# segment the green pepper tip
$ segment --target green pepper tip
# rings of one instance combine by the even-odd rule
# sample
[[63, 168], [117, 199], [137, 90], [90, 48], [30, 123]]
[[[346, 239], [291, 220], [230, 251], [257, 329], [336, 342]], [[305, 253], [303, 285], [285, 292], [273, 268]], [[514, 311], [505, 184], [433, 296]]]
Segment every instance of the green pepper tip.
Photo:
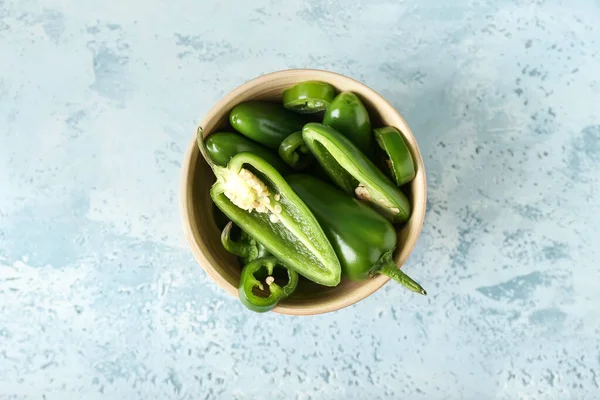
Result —
[[391, 259], [390, 259], [385, 262], [381, 268], [373, 273], [379, 273], [387, 276], [406, 287], [408, 289], [412, 291], [423, 295], [427, 295], [426, 290], [418, 283], [396, 266]]

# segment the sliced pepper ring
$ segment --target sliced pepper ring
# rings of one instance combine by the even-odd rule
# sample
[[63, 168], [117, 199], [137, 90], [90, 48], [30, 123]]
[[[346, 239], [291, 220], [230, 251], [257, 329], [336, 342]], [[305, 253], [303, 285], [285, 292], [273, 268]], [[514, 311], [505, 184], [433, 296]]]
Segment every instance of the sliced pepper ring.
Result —
[[[299, 279], [298, 274], [281, 263], [276, 257], [270, 256], [256, 259], [245, 266], [242, 271], [239, 284], [238, 291], [240, 301], [249, 309], [256, 312], [266, 312], [271, 310], [283, 299], [291, 295], [295, 290], [298, 284]], [[287, 275], [287, 282], [284, 286], [280, 286], [276, 281], [275, 270], [276, 266], [286, 271]], [[260, 274], [264, 267], [266, 271], [266, 276], [261, 278]], [[264, 285], [262, 281], [264, 278]]]
[[279, 173], [263, 159], [253, 153], [239, 153], [230, 160], [227, 167], [212, 166], [217, 179], [210, 191], [211, 199], [228, 218], [263, 245], [272, 254], [280, 259], [286, 259], [286, 265], [300, 273], [308, 279], [321, 285], [333, 287], [340, 283], [341, 269], [338, 258], [325, 234], [310, 210], [294, 192]]
[[321, 111], [326, 110], [335, 98], [335, 88], [328, 83], [316, 81], [305, 81], [297, 84], [287, 89], [283, 93], [283, 106], [287, 109], [303, 114], [315, 113]]
[[279, 155], [284, 162], [294, 169], [300, 171], [306, 168], [314, 161], [314, 157], [302, 137], [302, 132], [299, 131], [292, 134], [283, 140], [279, 148]]
[[415, 178], [416, 173], [412, 156], [408, 147], [401, 133], [396, 128], [388, 126], [380, 128], [374, 129], [374, 136], [379, 146], [384, 153], [383, 160], [384, 166], [383, 170], [388, 171], [397, 186], [401, 186], [411, 181]]

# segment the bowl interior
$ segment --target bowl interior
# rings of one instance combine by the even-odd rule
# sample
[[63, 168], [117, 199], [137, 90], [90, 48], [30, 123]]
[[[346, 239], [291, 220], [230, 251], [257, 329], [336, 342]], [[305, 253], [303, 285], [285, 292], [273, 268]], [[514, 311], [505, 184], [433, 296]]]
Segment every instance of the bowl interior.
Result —
[[[421, 229], [425, 213], [426, 189], [423, 161], [414, 137], [406, 123], [394, 108], [375, 92], [357, 81], [331, 72], [314, 70], [288, 70], [265, 75], [248, 82], [231, 92], [212, 108], [201, 124], [205, 137], [216, 131], [233, 131], [228, 122], [229, 111], [236, 105], [247, 100], [280, 101], [284, 90], [296, 83], [308, 80], [317, 80], [330, 83], [339, 91], [352, 91], [361, 97], [371, 116], [373, 127], [385, 125], [394, 126], [402, 132], [412, 153], [417, 172], [416, 177], [406, 188], [405, 193], [411, 201], [412, 213], [408, 222], [398, 228], [398, 244], [394, 257], [397, 265], [402, 266], [413, 248]], [[215, 209], [208, 192], [216, 179], [201, 154], [194, 137], [184, 160], [181, 193], [181, 209], [183, 226], [194, 255], [209, 275], [230, 294], [237, 296], [237, 288], [241, 271], [241, 267], [236, 258], [223, 249], [220, 240], [220, 231], [214, 219]], [[286, 314], [305, 315], [329, 312], [353, 304], [374, 292], [390, 279], [381, 275], [363, 282], [342, 281], [338, 286], [331, 288], [319, 286], [303, 278], [295, 295], [278, 305], [273, 311]]]

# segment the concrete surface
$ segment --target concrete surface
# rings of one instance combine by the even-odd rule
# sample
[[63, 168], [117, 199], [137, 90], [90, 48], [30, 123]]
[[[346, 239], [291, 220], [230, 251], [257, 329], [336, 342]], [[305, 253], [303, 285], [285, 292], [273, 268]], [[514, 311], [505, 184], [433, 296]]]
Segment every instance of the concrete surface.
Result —
[[[509, 0], [403, 1], [147, 1], [0, 0], [0, 399], [600, 399], [600, 195], [600, 4], [596, 1]], [[390, 100], [406, 118], [416, 134], [428, 167], [429, 209], [423, 233], [406, 267], [431, 293], [424, 299], [391, 284], [360, 304], [330, 315], [306, 318], [250, 314], [213, 284], [196, 264], [181, 234], [177, 205], [179, 165], [196, 124], [216, 100], [244, 81], [266, 72], [295, 66], [335, 70], [365, 82]]]

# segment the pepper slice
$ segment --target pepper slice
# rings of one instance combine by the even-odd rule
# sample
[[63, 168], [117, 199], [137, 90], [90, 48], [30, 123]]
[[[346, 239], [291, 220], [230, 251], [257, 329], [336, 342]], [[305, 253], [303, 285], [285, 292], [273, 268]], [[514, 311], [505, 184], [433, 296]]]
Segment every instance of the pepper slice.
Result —
[[380, 128], [374, 129], [374, 136], [380, 148], [385, 154], [383, 158], [384, 166], [383, 170], [388, 171], [397, 186], [401, 186], [413, 180], [416, 175], [413, 159], [409, 149], [400, 131], [393, 127], [388, 126]]
[[308, 279], [325, 286], [335, 286], [340, 282], [341, 268], [336, 255], [329, 241], [311, 211], [294, 192], [279, 173], [263, 159], [253, 153], [240, 153], [233, 157], [226, 167], [217, 166], [209, 157], [202, 138], [202, 129], [198, 128], [198, 141], [203, 156], [215, 173], [217, 180], [210, 191], [210, 196], [219, 209], [232, 221], [263, 245], [269, 252], [278, 258], [286, 261], [286, 265]]
[[327, 109], [334, 99], [335, 95], [335, 88], [328, 83], [316, 81], [306, 81], [297, 84], [285, 90], [282, 97], [284, 108], [303, 114], [307, 114], [319, 112]]
[[[256, 259], [244, 266], [241, 274], [238, 292], [240, 301], [249, 309], [256, 312], [266, 312], [271, 310], [276, 306], [278, 302], [292, 294], [295, 290], [298, 284], [298, 274], [285, 266], [275, 257], [270, 256]], [[284, 287], [279, 285], [284, 283]], [[282, 275], [281, 270], [285, 271]]]
[[279, 148], [279, 155], [285, 162], [289, 166], [298, 171], [300, 171], [308, 167], [314, 161], [314, 157], [304, 142], [301, 131], [298, 131], [287, 137], [281, 144]]
[[351, 280], [360, 281], [367, 279], [377, 274], [387, 275], [412, 291], [426, 295], [426, 291], [416, 282], [397, 267], [392, 259], [397, 241], [397, 234], [392, 224], [384, 217], [363, 203], [348, 196], [338, 189], [309, 175], [289, 175], [287, 180], [291, 187], [309, 207], [316, 217], [333, 246], [342, 266], [342, 273]]
[[291, 172], [290, 168], [275, 154], [263, 146], [237, 133], [229, 132], [217, 132], [209, 135], [205, 140], [208, 153], [214, 162], [220, 166], [226, 166], [230, 159], [235, 155], [242, 152], [250, 152], [256, 154], [268, 162], [282, 174], [286, 174]]
[[324, 169], [336, 185], [349, 194], [354, 194], [361, 200], [366, 202], [392, 222], [405, 222], [410, 216], [411, 210], [409, 201], [401, 191], [348, 139], [335, 130], [322, 124], [310, 123], [303, 128], [303, 139]]
[[247, 137], [271, 149], [277, 149], [284, 139], [294, 132], [301, 130], [306, 121], [302, 116], [286, 109], [280, 104], [263, 101], [248, 101], [235, 106], [230, 113], [230, 122], [233, 128]]
[[367, 110], [358, 96], [351, 92], [342, 92], [337, 96], [325, 113], [322, 123], [336, 130], [346, 137], [360, 149], [364, 153], [370, 158], [373, 153], [373, 144], [370, 117]]
[[232, 230], [234, 226], [233, 222], [230, 221], [223, 230], [221, 234], [221, 242], [224, 248], [229, 252], [241, 258], [243, 263], [246, 264], [258, 258], [259, 258], [271, 255], [266, 248], [243, 230], [240, 233], [240, 237], [238, 241], [232, 240]]

